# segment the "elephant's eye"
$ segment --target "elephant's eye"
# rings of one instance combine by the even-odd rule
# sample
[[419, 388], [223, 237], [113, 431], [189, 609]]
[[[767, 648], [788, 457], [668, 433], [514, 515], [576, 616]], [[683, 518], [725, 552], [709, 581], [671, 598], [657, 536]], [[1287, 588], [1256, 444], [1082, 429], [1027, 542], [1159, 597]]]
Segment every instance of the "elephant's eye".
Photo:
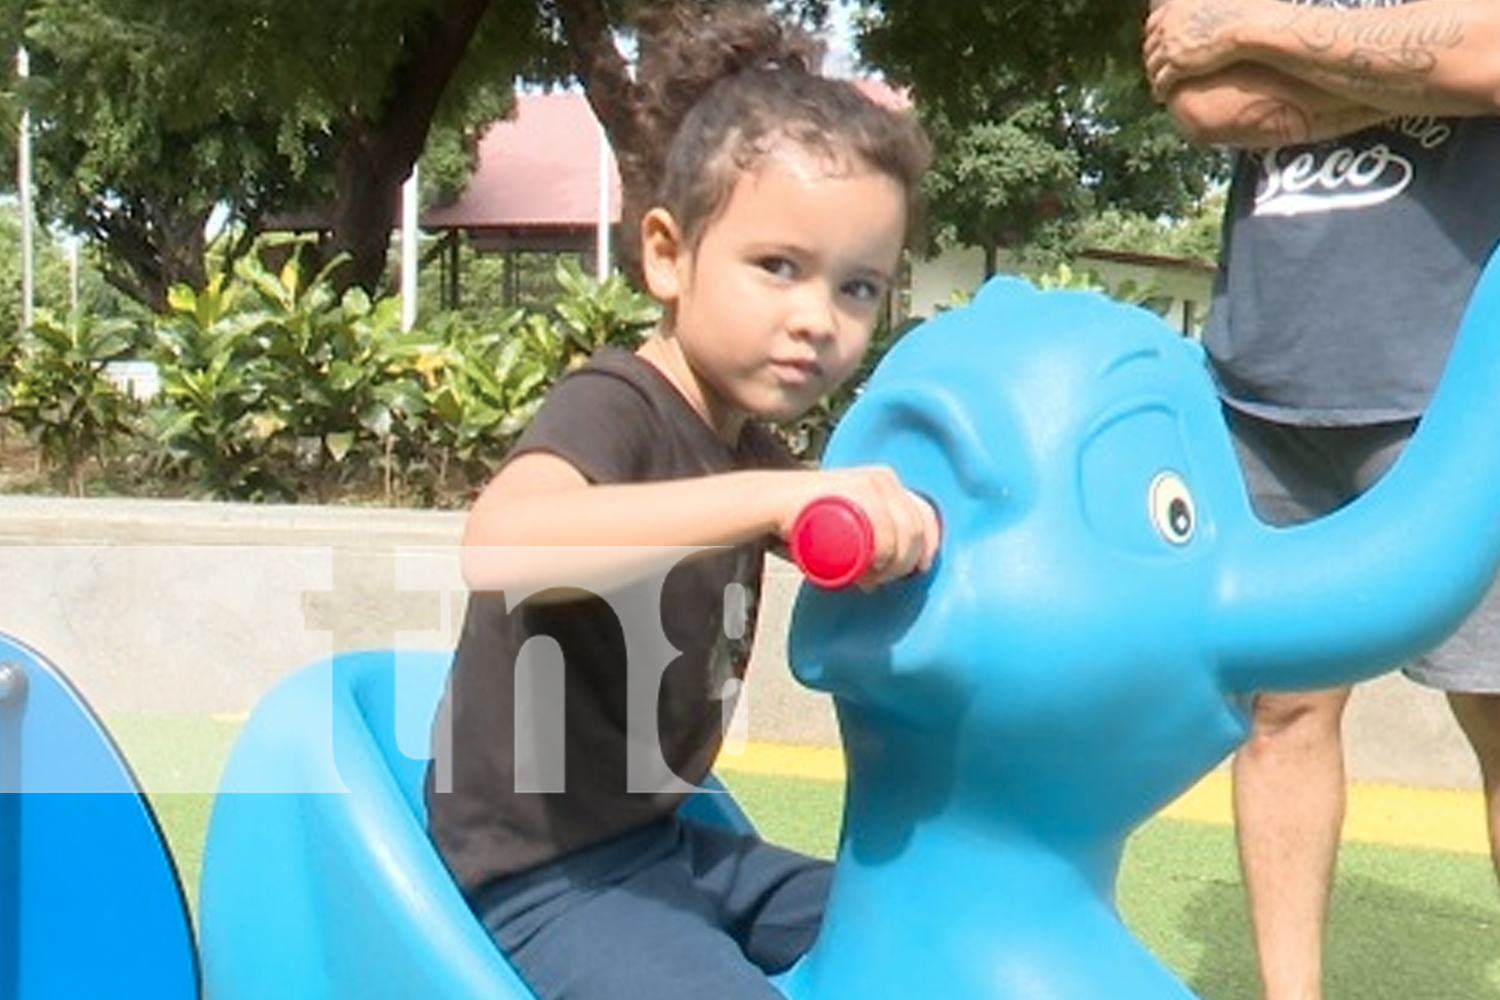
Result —
[[1164, 471], [1156, 476], [1151, 485], [1149, 499], [1151, 518], [1156, 529], [1165, 540], [1174, 545], [1183, 545], [1192, 539], [1195, 526], [1195, 513], [1192, 497], [1186, 485], [1176, 472]]

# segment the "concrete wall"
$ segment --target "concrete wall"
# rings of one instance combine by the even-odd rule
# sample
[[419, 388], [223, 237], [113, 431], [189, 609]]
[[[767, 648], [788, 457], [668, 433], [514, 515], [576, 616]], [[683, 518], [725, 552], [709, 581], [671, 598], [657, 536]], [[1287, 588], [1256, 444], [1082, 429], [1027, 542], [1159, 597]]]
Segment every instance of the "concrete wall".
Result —
[[[0, 497], [0, 630], [35, 648], [59, 665], [101, 714], [187, 713], [239, 718], [286, 672], [338, 650], [373, 646], [450, 647], [460, 622], [465, 595], [456, 561], [462, 514], [366, 509]], [[1440, 696], [1390, 676], [1359, 689], [1348, 722], [1351, 771], [1356, 778], [1441, 787], [1473, 787], [1477, 780], [1471, 758]], [[784, 637], [799, 576], [779, 561], [769, 569], [742, 733], [754, 740], [836, 746], [837, 731], [828, 702], [791, 681], [784, 662]]]

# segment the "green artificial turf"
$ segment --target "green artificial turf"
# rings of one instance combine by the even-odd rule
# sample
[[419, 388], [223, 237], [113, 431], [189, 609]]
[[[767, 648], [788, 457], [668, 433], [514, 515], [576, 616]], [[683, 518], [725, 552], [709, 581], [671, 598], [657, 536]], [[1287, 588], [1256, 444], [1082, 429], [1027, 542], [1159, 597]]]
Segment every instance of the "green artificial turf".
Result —
[[[1488, 858], [1478, 855], [1352, 843], [1344, 846], [1328, 930], [1326, 1000], [1500, 1000], [1500, 897]], [[1128, 845], [1118, 888], [1119, 911], [1140, 939], [1204, 1000], [1259, 1000], [1258, 984], [1232, 830], [1229, 826], [1158, 819], [1146, 824]], [[828, 857], [835, 848], [842, 790], [835, 783], [729, 773], [723, 777], [767, 839]]]
[[196, 715], [114, 715], [104, 721], [141, 786], [148, 790], [150, 803], [169, 846], [189, 907], [196, 907], [196, 891], [202, 866], [203, 849], [214, 790], [239, 726], [237, 722]]
[[[1344, 847], [1328, 930], [1326, 1000], [1500, 1000], [1500, 897], [1488, 859], [1480, 855], [1352, 843]], [[1232, 830], [1226, 825], [1156, 819], [1143, 827], [1128, 845], [1117, 894], [1121, 913], [1140, 939], [1205, 1000], [1258, 1000], [1258, 989]], [[187, 899], [195, 901], [213, 787], [237, 727], [233, 722], [181, 717], [134, 717], [109, 720], [110, 727], [145, 786], [174, 855]], [[766, 838], [815, 855], [832, 856], [836, 848], [843, 789], [835, 782], [727, 772], [723, 777]]]

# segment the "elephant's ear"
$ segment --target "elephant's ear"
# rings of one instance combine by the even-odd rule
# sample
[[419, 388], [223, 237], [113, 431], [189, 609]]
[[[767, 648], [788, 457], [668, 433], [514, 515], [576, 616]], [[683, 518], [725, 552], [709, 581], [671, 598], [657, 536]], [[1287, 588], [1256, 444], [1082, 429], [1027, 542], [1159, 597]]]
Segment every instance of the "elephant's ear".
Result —
[[794, 609], [789, 651], [794, 672], [802, 683], [856, 702], [877, 701], [898, 713], [932, 717], [933, 699], [951, 700], [943, 679], [924, 668], [940, 659], [948, 641], [939, 619], [952, 608], [952, 601], [929, 599], [943, 590], [947, 553], [961, 550], [971, 532], [992, 531], [1022, 506], [1031, 490], [1025, 451], [996, 393], [987, 397], [991, 409], [979, 413], [973, 394], [947, 380], [874, 386], [845, 417], [830, 447], [829, 465], [880, 464], [892, 466], [906, 485], [930, 499], [944, 527], [938, 559], [930, 571], [867, 593], [856, 589], [828, 592], [804, 585]]
[[966, 503], [989, 503], [1018, 489], [1016, 469], [1031, 466], [1030, 445], [1018, 408], [1026, 403], [1004, 374], [1013, 368], [1016, 346], [1037, 302], [1044, 301], [1030, 285], [1012, 277], [990, 281], [971, 304], [939, 315], [907, 333], [886, 356], [855, 403], [841, 419], [823, 460], [826, 466], [892, 465], [907, 486], [923, 493], [940, 506], [946, 525]]

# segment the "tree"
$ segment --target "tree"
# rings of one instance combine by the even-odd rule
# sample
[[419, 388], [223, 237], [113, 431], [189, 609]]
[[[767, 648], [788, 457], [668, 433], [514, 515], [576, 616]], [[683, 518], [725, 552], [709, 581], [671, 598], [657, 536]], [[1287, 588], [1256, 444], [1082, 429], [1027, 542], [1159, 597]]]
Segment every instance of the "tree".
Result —
[[[276, 31], [260, 31], [254, 50], [279, 69], [267, 91], [273, 105], [300, 107], [304, 122], [318, 125], [333, 137], [331, 250], [350, 254], [349, 281], [374, 291], [385, 271], [387, 251], [399, 201], [399, 190], [426, 147], [435, 123], [469, 132], [495, 119], [509, 104], [512, 80], [520, 70], [544, 68], [548, 49], [535, 5], [484, 0], [349, 0], [311, 4], [296, 0], [261, 0], [282, 18]], [[225, 4], [204, 0], [204, 8], [216, 17]], [[310, 80], [318, 82], [307, 97], [302, 90]], [[252, 33], [260, 21], [245, 25]]]
[[939, 245], [963, 244], [985, 249], [988, 273], [993, 272], [1000, 247], [1065, 247], [1081, 220], [1107, 208], [1169, 218], [1193, 213], [1226, 164], [1219, 154], [1192, 149], [1181, 139], [1165, 113], [1152, 102], [1139, 70], [1138, 53], [1143, 5], [1028, 1], [937, 5], [908, 0], [862, 0], [856, 20], [862, 56], [897, 83], [912, 87], [938, 153], [929, 184], [933, 239]]
[[[862, 61], [897, 84], [910, 86], [938, 153], [929, 188], [934, 240], [985, 247], [992, 264], [999, 247], [1065, 238], [1071, 226], [1099, 207], [1116, 206], [1150, 215], [1190, 214], [1223, 164], [1215, 155], [1190, 149], [1149, 96], [1137, 67], [1142, 11], [1129, 4], [1103, 4], [1090, 0], [934, 4], [921, 0], [858, 0], [856, 21]], [[666, 137], [652, 135], [641, 114], [641, 97], [618, 39], [630, 37], [641, 61], [650, 60], [655, 40], [641, 26], [640, 12], [651, 4], [612, 4], [602, 0], [553, 0], [550, 7], [573, 68], [613, 145], [622, 179], [622, 218], [635, 219], [649, 199]], [[782, 13], [814, 28], [827, 23], [827, 3], [783, 3]]]
[[[171, 0], [0, 0], [11, 31], [24, 13], [36, 76], [26, 95], [38, 121], [39, 192], [44, 211], [105, 248], [112, 282], [158, 307], [173, 283], [202, 284], [204, 224], [223, 213], [248, 244], [269, 216], [325, 205], [326, 257], [349, 255], [339, 279], [376, 292], [385, 274], [401, 185], [424, 150], [446, 150], [445, 163], [462, 165], [479, 128], [504, 112], [515, 80], [581, 83], [617, 154], [626, 220], [637, 218], [650, 197], [667, 137], [652, 135], [631, 62], [650, 59], [656, 45], [640, 14], [670, 2], [710, 4], [707, 0]], [[910, 84], [945, 156], [934, 176], [938, 214], [956, 236], [986, 245], [1032, 236], [1101, 204], [1153, 205], [1169, 215], [1200, 190], [1203, 175], [1146, 96], [1134, 68], [1141, 16], [1134, 6], [1074, 0], [934, 4], [912, 0], [858, 0], [864, 60], [898, 84]], [[784, 15], [816, 28], [826, 22], [829, 0], [769, 0]]]
[[504, 111], [517, 69], [544, 66], [547, 46], [538, 33], [539, 13], [534, 5], [472, 0], [260, 0], [231, 4], [205, 0], [30, 0], [24, 5], [37, 80], [28, 97], [37, 110], [39, 189], [50, 213], [105, 245], [116, 264], [110, 278], [144, 301], [160, 306], [171, 283], [202, 284], [203, 227], [213, 213], [226, 213], [248, 242], [269, 215], [330, 202], [328, 255], [347, 253], [351, 259], [342, 279], [375, 290], [386, 270], [389, 239], [402, 185], [436, 127], [470, 131]]
[[1028, 86], [1035, 95], [1068, 81], [1090, 80], [1111, 61], [1134, 61], [1146, 5], [1142, 3], [1100, 3], [1095, 0], [980, 0], [972, 3], [939, 5], [919, 0], [855, 0], [855, 25], [862, 57], [900, 82], [915, 86], [924, 103], [934, 101], [952, 114], [994, 84], [997, 69], [1014, 85]]
[[999, 248], [1026, 244], [1059, 218], [1082, 213], [1077, 178], [1080, 172], [1078, 151], [1067, 148], [1052, 128], [1056, 113], [1045, 101], [1025, 101], [990, 120], [960, 127], [940, 111], [929, 111], [924, 116], [938, 154], [926, 184], [928, 208], [928, 242], [933, 248], [967, 246], [983, 250], [985, 276], [996, 272]]

